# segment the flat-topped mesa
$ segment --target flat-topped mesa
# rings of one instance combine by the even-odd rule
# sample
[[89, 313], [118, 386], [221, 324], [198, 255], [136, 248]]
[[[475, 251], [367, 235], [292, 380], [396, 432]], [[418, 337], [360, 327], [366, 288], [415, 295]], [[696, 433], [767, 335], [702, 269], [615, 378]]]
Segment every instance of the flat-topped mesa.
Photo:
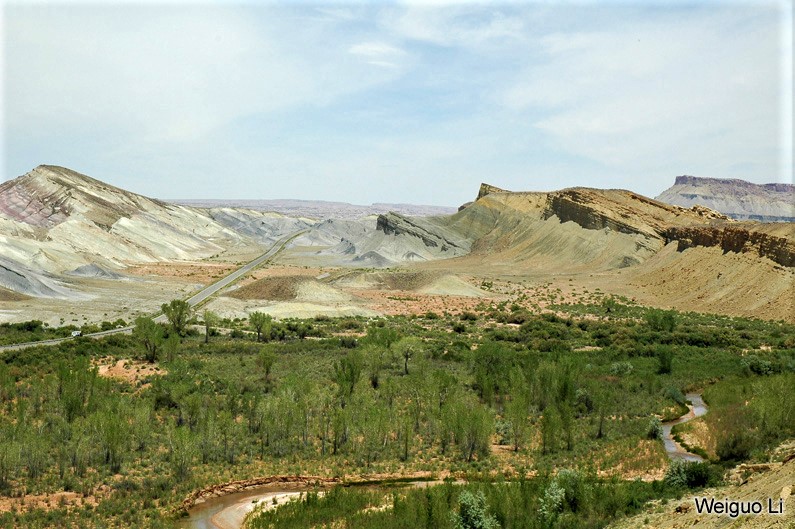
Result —
[[714, 178], [693, 176], [689, 175], [682, 175], [675, 178], [675, 185], [730, 185], [737, 188], [758, 189], [760, 188], [776, 192], [785, 193], [795, 193], [795, 184], [781, 183], [773, 183], [757, 184], [739, 179]]
[[656, 199], [675, 205], [686, 207], [697, 205], [705, 206], [739, 220], [754, 220], [762, 222], [795, 222], [795, 185], [782, 183], [757, 184], [737, 179], [727, 179], [707, 178], [686, 175], [676, 177], [674, 185], [660, 194]]

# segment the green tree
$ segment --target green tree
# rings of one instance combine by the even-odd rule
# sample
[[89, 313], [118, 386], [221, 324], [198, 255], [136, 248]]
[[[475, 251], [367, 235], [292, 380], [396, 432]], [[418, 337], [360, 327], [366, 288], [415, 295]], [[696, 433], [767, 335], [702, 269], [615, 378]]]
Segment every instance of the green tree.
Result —
[[450, 400], [443, 411], [442, 446], [444, 452], [447, 443], [444, 437], [451, 436], [455, 443], [462, 458], [467, 461], [472, 461], [475, 457], [484, 458], [490, 454], [491, 438], [493, 431], [493, 419], [488, 410], [475, 399], [456, 398]]
[[399, 333], [393, 327], [384, 326], [370, 325], [367, 329], [367, 334], [363, 340], [364, 343], [382, 347], [388, 349], [390, 349], [393, 343], [397, 342], [400, 338]]
[[121, 469], [129, 444], [129, 430], [126, 413], [120, 409], [106, 410], [99, 412], [92, 416], [94, 433], [102, 454], [104, 463], [108, 465], [112, 473], [118, 473]]
[[21, 458], [22, 448], [18, 442], [6, 437], [6, 432], [2, 432], [0, 436], [0, 491], [8, 486], [10, 481], [16, 477], [21, 464]]
[[171, 430], [169, 433], [169, 457], [174, 478], [178, 480], [183, 480], [190, 475], [194, 460], [198, 452], [193, 436], [189, 430], [183, 427], [179, 427]]
[[492, 403], [495, 397], [504, 394], [508, 385], [508, 376], [514, 356], [514, 352], [500, 343], [488, 341], [480, 345], [477, 350], [473, 352], [473, 364], [472, 368], [476, 386], [482, 400], [487, 403]]
[[658, 363], [657, 374], [669, 374], [672, 372], [673, 358], [673, 349], [669, 346], [660, 346], [657, 351], [657, 357]]
[[265, 392], [268, 393], [272, 388], [273, 383], [272, 378], [272, 369], [276, 359], [276, 354], [268, 350], [264, 350], [257, 356], [257, 364], [263, 372], [265, 385]]
[[529, 412], [530, 410], [530, 393], [528, 385], [523, 374], [520, 370], [516, 369], [511, 373], [511, 393], [510, 398], [505, 405], [505, 417], [511, 424], [514, 451], [518, 451], [526, 442], [528, 438], [530, 430]]
[[152, 319], [147, 317], [140, 317], [135, 320], [135, 327], [133, 331], [133, 336], [139, 340], [143, 345], [145, 349], [145, 357], [148, 362], [153, 363], [157, 360], [158, 352], [164, 341], [164, 329]]
[[558, 441], [558, 437], [561, 426], [560, 414], [555, 406], [548, 406], [544, 411], [541, 422], [542, 446], [542, 453], [546, 454], [557, 451]]
[[180, 336], [177, 334], [172, 332], [164, 341], [162, 345], [162, 349], [168, 362], [172, 362], [175, 360], [177, 352], [181, 343]]
[[203, 313], [203, 318], [205, 329], [205, 344], [209, 343], [209, 338], [212, 331], [215, 326], [217, 326], [220, 320], [219, 316], [215, 312], [205, 309]]
[[404, 361], [404, 375], [409, 375], [409, 370], [408, 368], [410, 359], [421, 352], [423, 348], [423, 342], [419, 338], [412, 336], [408, 337], [405, 337], [396, 342], [394, 348], [403, 359]]
[[161, 308], [169, 322], [173, 331], [180, 336], [184, 336], [186, 330], [187, 324], [191, 317], [192, 308], [185, 300], [174, 299], [170, 303], [161, 305]]
[[257, 334], [257, 342], [262, 341], [262, 336], [265, 335], [265, 341], [269, 341], [271, 332], [272, 318], [271, 316], [261, 312], [255, 312], [250, 315], [249, 320]]
[[332, 378], [338, 387], [338, 397], [341, 408], [344, 408], [349, 401], [353, 394], [362, 372], [362, 359], [360, 354], [356, 351], [350, 351], [345, 356], [335, 363]]
[[676, 316], [674, 311], [668, 310], [651, 309], [646, 312], [645, 318], [650, 328], [656, 331], [662, 331], [673, 332], [676, 326]]

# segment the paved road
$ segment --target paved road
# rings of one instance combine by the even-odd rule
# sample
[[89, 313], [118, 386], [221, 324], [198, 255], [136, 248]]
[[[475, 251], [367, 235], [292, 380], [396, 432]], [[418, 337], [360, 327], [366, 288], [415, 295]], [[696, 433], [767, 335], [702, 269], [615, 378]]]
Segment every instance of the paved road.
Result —
[[[208, 286], [187, 300], [188, 304], [193, 307], [203, 302], [216, 293], [236, 281], [264, 263], [280, 251], [287, 242], [307, 231], [301, 230], [286, 235], [275, 242], [267, 252], [220, 280]], [[54, 339], [0, 346], [0, 352], [9, 350], [22, 349], [34, 346], [56, 345], [64, 341], [74, 339], [71, 337]], [[86, 334], [84, 337], [97, 338], [114, 334], [131, 333], [134, 327], [130, 326], [94, 333]], [[166, 317], [162, 314], [153, 319], [158, 322], [166, 322]]]
[[302, 230], [284, 236], [275, 242], [269, 251], [217, 282], [207, 287], [187, 300], [190, 305], [194, 306], [204, 301], [208, 298], [235, 281], [246, 275], [279, 252], [288, 241], [306, 232], [306, 230]]

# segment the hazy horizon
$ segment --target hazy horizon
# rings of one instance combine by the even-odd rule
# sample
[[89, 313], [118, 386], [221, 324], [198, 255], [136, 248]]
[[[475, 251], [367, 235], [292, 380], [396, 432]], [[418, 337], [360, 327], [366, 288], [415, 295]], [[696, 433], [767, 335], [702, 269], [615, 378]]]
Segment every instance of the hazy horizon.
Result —
[[741, 179], [757, 183], [792, 182], [792, 5], [787, 2], [712, 1], [665, 4], [501, 3], [265, 4], [220, 2], [123, 5], [6, 2], [3, 6], [3, 182], [20, 176], [42, 163], [63, 166], [136, 193], [171, 200], [318, 200], [356, 204], [394, 203], [456, 206], [474, 198], [481, 181], [512, 190], [551, 190], [576, 186], [628, 189], [654, 198], [680, 175]]

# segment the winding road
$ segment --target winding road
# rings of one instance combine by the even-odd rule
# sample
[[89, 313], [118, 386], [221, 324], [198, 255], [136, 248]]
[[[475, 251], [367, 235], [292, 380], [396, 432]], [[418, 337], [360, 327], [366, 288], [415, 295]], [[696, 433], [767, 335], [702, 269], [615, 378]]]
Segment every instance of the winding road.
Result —
[[[206, 287], [186, 300], [191, 307], [195, 307], [228, 286], [260, 266], [276, 255], [289, 241], [303, 234], [307, 230], [300, 230], [286, 235], [274, 242], [270, 249], [260, 256], [216, 282]], [[0, 352], [12, 350], [24, 349], [30, 347], [56, 345], [68, 340], [73, 340], [73, 337], [62, 338], [5, 345], [0, 347]], [[98, 338], [114, 334], [131, 333], [134, 326], [119, 328], [82, 335], [91, 338]], [[156, 322], [162, 323], [166, 321], [166, 316], [162, 314], [154, 318]]]

